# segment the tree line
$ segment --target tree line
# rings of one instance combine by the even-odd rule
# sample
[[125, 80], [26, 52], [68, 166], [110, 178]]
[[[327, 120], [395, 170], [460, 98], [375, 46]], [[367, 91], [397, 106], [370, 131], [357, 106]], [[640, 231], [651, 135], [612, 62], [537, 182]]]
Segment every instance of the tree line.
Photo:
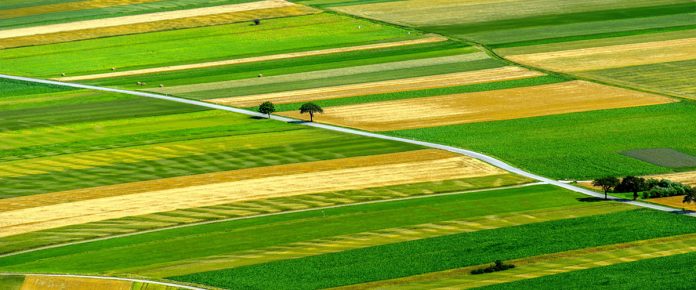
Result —
[[643, 199], [684, 195], [684, 203], [696, 202], [696, 188], [685, 184], [664, 179], [646, 179], [641, 177], [631, 176], [627, 176], [621, 179], [610, 176], [593, 180], [592, 185], [597, 187], [601, 187], [605, 194], [607, 200], [609, 192], [618, 193], [633, 193], [633, 200], [637, 199], [641, 192]]
[[[306, 103], [301, 105], [299, 109], [300, 113], [303, 114], [308, 113], [310, 117], [310, 122], [313, 122], [314, 115], [317, 113], [323, 113], [323, 108], [316, 104], [309, 102], [311, 103]], [[277, 112], [274, 105], [271, 101], [267, 101], [259, 105], [258, 112], [265, 114], [270, 118], [272, 113]]]

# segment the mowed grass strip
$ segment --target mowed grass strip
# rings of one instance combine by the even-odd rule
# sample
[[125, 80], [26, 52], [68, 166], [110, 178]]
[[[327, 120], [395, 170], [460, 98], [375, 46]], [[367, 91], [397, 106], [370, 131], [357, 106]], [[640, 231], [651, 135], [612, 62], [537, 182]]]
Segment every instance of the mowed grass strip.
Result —
[[[346, 158], [270, 166], [218, 172], [153, 180], [80, 189], [13, 198], [0, 199], [0, 211], [7, 211], [94, 199], [145, 192], [203, 185], [214, 183], [227, 182], [286, 175], [308, 173], [327, 170], [332, 170], [362, 167], [367, 164], [374, 165], [381, 165], [398, 164], [405, 161], [426, 161], [439, 159], [453, 156], [443, 151], [425, 149], [396, 153]], [[280, 138], [269, 133], [265, 138]], [[241, 136], [246, 139], [250, 136]]]
[[298, 81], [316, 80], [325, 78], [347, 76], [354, 74], [368, 73], [418, 67], [427, 65], [454, 63], [464, 61], [484, 59], [488, 57], [481, 53], [468, 54], [472, 49], [468, 51], [462, 50], [463, 55], [455, 55], [432, 58], [427, 58], [413, 59], [402, 61], [390, 62], [326, 70], [313, 71], [295, 74], [292, 74], [235, 80], [170, 87], [161, 89], [154, 89], [153, 91], [172, 94], [183, 94], [193, 92], [209, 92], [219, 90], [229, 90], [255, 86], [259, 86]]
[[517, 55], [510, 55], [506, 57], [513, 61], [528, 65], [540, 67], [551, 70], [566, 72], [576, 72], [614, 68], [658, 63], [690, 60], [695, 58], [696, 52], [696, 38], [686, 38], [681, 39], [607, 46], [541, 53]]
[[[44, 250], [0, 258], [0, 268], [4, 271], [20, 271], [28, 269], [34, 271], [84, 273], [103, 273], [156, 264], [270, 247], [283, 244], [383, 229], [472, 217], [548, 208], [578, 205], [595, 203], [578, 203], [581, 195], [550, 186], [531, 186], [520, 188], [466, 193], [370, 204], [359, 205], [238, 220], [163, 231]], [[623, 219], [625, 223], [633, 220]], [[181, 248], [182, 243], [189, 246]], [[419, 188], [427, 189], [427, 185]]]
[[184, 17], [175, 19], [133, 24], [120, 25], [96, 28], [89, 28], [64, 32], [44, 33], [34, 35], [11, 37], [3, 39], [0, 47], [7, 49], [8, 48], [68, 42], [90, 39], [161, 31], [227, 24], [246, 21], [250, 21], [254, 19], [266, 19], [295, 16], [317, 13], [320, 11], [301, 5], [294, 5], [277, 8], [255, 9], [251, 10], [192, 17]]
[[[696, 147], [690, 138], [684, 138], [696, 133], [693, 125], [696, 120], [696, 105], [692, 102], [680, 102], [669, 104], [548, 116], [513, 120], [457, 125], [390, 132], [394, 135], [456, 146], [490, 154], [533, 172], [557, 179], [587, 180], [604, 176], [644, 175], [674, 172], [671, 168], [661, 167], [625, 156], [619, 153], [631, 150], [650, 148], [669, 148], [692, 155], [696, 155]], [[622, 142], [615, 142], [619, 137]]]
[[402, 79], [387, 81], [330, 87], [259, 95], [207, 100], [211, 102], [241, 107], [249, 107], [264, 101], [271, 101], [278, 104], [292, 103], [349, 97], [365, 95], [419, 90], [471, 84], [527, 78], [543, 75], [543, 73], [536, 72], [517, 67], [506, 67], [467, 72]]
[[583, 72], [577, 74], [588, 78], [597, 79], [606, 82], [620, 85], [640, 88], [663, 93], [687, 98], [696, 99], [696, 85], [691, 80], [693, 75], [696, 74], [696, 60], [689, 60], [685, 61], [669, 62], [609, 69]]
[[339, 289], [436, 289], [447, 288], [468, 289], [517, 281], [600, 267], [668, 256], [678, 255], [696, 251], [696, 236], [692, 234], [671, 237], [643, 240], [558, 253], [524, 258], [508, 261], [516, 267], [507, 271], [482, 275], [471, 275], [470, 272], [485, 265], [464, 268], [426, 274], [398, 279], [345, 287]]
[[[324, 13], [311, 15], [266, 20], [263, 25], [251, 26], [247, 23], [242, 23], [122, 36], [88, 40], [66, 43], [1, 50], [0, 55], [7, 62], [3, 72], [33, 76], [60, 77], [63, 72], [69, 76], [94, 74], [112, 72], [112, 67], [121, 70], [129, 70], [206, 62], [275, 54], [305, 51], [416, 39], [421, 38], [421, 34], [415, 33], [409, 34], [404, 30], [352, 18]], [[112, 58], [114, 54], [122, 55], [118, 58]], [[48, 59], [47, 51], [52, 52]]]
[[[282, 285], [296, 289], [310, 289], [334, 287], [403, 277], [487, 263], [497, 259], [507, 260], [640, 240], [696, 233], [696, 222], [690, 217], [643, 209], [626, 211], [531, 224], [430, 238], [302, 258], [286, 260], [176, 277], [172, 279], [228, 288], [243, 287], [274, 287]], [[578, 238], [577, 233], [583, 233], [582, 239]]]
[[136, 272], [141, 275], [153, 277], [177, 276], [201, 272], [225, 269], [270, 262], [345, 251], [349, 250], [447, 235], [521, 225], [570, 218], [627, 210], [631, 207], [618, 207], [613, 204], [605, 204], [587, 205], [579, 204], [572, 206], [541, 210], [525, 211], [463, 219], [443, 221], [398, 228], [389, 228], [380, 230], [314, 240], [310, 240], [231, 254], [206, 257], [159, 265], [152, 265], [145, 268], [129, 269], [123, 272]]
[[[387, 131], [489, 121], [512, 119], [565, 113], [669, 103], [676, 101], [666, 97], [582, 81], [572, 81], [561, 83], [475, 93], [440, 96], [334, 107], [327, 108], [324, 115], [318, 116], [317, 121], [372, 131]], [[280, 115], [298, 118], [303, 117], [297, 112], [285, 112]]]
[[[207, 184], [158, 190], [43, 206], [0, 213], [3, 221], [0, 236], [9, 236], [34, 231], [122, 217], [148, 214], [187, 208], [218, 205], [232, 202], [340, 190], [345, 190], [402, 184], [417, 181], [432, 181], [502, 174], [504, 171], [472, 158], [449, 155], [432, 160], [416, 161], [406, 160], [400, 163], [381, 165], [366, 164], [355, 168], [344, 168], [248, 179], [235, 181], [214, 181]], [[277, 184], [279, 187], [269, 188], [266, 184]]]
[[147, 14], [91, 20], [41, 26], [3, 30], [0, 31], [0, 39], [61, 32], [125, 25], [169, 20], [190, 17], [203, 16], [223, 13], [236, 12], [259, 9], [276, 8], [294, 5], [292, 3], [281, 0], [267, 0], [256, 2], [226, 5], [211, 7], [153, 13]]
[[696, 283], [696, 279], [691, 274], [695, 269], [693, 261], [696, 257], [696, 253], [690, 253], [661, 257], [656, 257], [602, 267], [598, 267], [536, 278], [507, 283], [493, 285], [481, 288], [486, 290], [497, 289], [556, 289], [560, 288], [579, 289], [589, 288], [596, 289], [630, 289], [647, 288], [680, 289]]
[[[452, 193], [487, 188], [518, 185], [532, 182], [528, 179], [514, 174], [501, 174], [481, 177], [466, 178], [429, 182], [410, 183], [384, 187], [375, 187], [357, 190], [337, 191], [277, 198], [237, 202], [221, 205], [185, 209], [139, 216], [133, 216], [28, 233], [9, 237], [1, 238], [0, 254], [44, 246], [90, 239], [187, 224], [231, 218], [251, 217], [259, 215], [342, 205], [374, 201], [381, 201], [411, 197], [434, 195], [444, 193]], [[60, 200], [41, 199], [30, 201], [17, 199], [16, 202], [24, 208], [64, 202]]]

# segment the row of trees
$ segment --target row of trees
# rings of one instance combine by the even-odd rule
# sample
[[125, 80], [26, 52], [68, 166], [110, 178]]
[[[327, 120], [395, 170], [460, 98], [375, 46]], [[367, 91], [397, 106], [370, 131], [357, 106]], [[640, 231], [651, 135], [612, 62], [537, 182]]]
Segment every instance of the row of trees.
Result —
[[605, 194], [605, 199], [607, 199], [608, 192], [624, 193], [633, 192], [633, 199], [636, 200], [641, 192], [644, 199], [650, 198], [674, 196], [679, 195], [685, 195], [684, 203], [696, 201], [696, 188], [677, 182], [672, 181], [665, 179], [646, 179], [641, 177], [627, 176], [621, 179], [611, 176], [595, 179], [592, 183], [594, 186], [601, 187]]
[[[300, 113], [303, 114], [308, 113], [310, 117], [310, 122], [314, 122], [313, 121], [314, 114], [319, 113], [323, 113], [323, 108], [316, 104], [309, 102], [311, 103], [306, 103], [302, 105], [299, 109]], [[277, 112], [274, 105], [271, 101], [266, 101], [259, 106], [258, 111], [263, 114], [267, 114], [269, 119], [272, 113]]]

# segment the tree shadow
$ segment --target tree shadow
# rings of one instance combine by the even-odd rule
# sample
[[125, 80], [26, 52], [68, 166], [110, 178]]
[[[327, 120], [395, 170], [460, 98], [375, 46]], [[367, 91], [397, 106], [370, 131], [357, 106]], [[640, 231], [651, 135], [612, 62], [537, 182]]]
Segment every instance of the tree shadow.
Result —
[[300, 124], [309, 123], [309, 121], [300, 120], [296, 120], [294, 121], [290, 121], [287, 123], [294, 124]]
[[256, 116], [250, 116], [251, 119], [259, 120], [263, 119], [267, 119], [266, 117]]
[[604, 199], [603, 198], [591, 197], [583, 197], [581, 198], [577, 198], [575, 199], [581, 202], [597, 202], [604, 201]]

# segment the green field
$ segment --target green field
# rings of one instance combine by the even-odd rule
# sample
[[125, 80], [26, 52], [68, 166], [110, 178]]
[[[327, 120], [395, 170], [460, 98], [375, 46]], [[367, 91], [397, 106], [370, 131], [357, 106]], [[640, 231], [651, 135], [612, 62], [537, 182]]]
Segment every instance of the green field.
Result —
[[202, 62], [245, 57], [348, 46], [379, 42], [420, 38], [420, 33], [407, 34], [405, 30], [348, 17], [329, 14], [318, 14], [313, 15], [265, 20], [264, 25], [252, 26], [246, 23], [242, 23], [113, 37], [39, 46], [10, 49], [0, 51], [0, 59], [3, 59], [3, 67], [0, 71], [4, 73], [43, 77], [60, 77], [61, 73], [71, 76], [111, 72], [111, 68], [125, 70]]
[[[96, 273], [135, 272], [156, 269], [158, 265], [165, 266], [169, 263], [179, 263], [223, 254], [228, 255], [304, 241], [392, 228], [462, 219], [486, 219], [481, 217], [493, 214], [508, 214], [551, 211], [551, 218], [555, 210], [561, 218], [574, 212], [578, 215], [585, 209], [591, 212], [623, 211], [631, 208], [618, 204], [608, 204], [577, 201], [583, 196], [548, 186], [534, 186], [524, 188], [470, 193], [391, 202], [343, 207], [225, 222], [164, 231], [39, 251], [0, 259], [0, 270], [11, 271], [23, 271], [27, 270], [53, 272]], [[494, 220], [487, 222], [501, 226], [510, 225]], [[663, 230], [644, 228], [657, 234]], [[665, 215], [666, 218], [680, 218], [677, 216]], [[197, 267], [194, 262], [190, 269]], [[631, 219], [623, 219], [629, 224]], [[189, 246], [181, 247], [182, 242]], [[87, 265], [82, 261], [91, 261]]]
[[[173, 278], [178, 280], [203, 283], [220, 287], [234, 288], [238, 287], [267, 288], [287, 287], [295, 289], [317, 289], [401, 277], [485, 263], [498, 259], [506, 260], [595, 246], [695, 232], [696, 224], [691, 218], [641, 209], [579, 218], [545, 222], [469, 233], [457, 234], [323, 255], [268, 263]], [[582, 239], [578, 238], [577, 233], [582, 233]]]
[[693, 262], [696, 257], [696, 253], [691, 253], [666, 257], [650, 259], [604, 267], [577, 271], [555, 275], [479, 288], [488, 290], [497, 289], [505, 290], [530, 289], [557, 289], [561, 288], [570, 289], [647, 289], [688, 289], [696, 283], [696, 279], [692, 274], [696, 269]]
[[673, 170], [641, 161], [619, 154], [629, 150], [656, 148], [671, 148], [691, 155], [696, 154], [696, 144], [687, 136], [693, 136], [696, 131], [696, 127], [692, 126], [696, 120], [696, 104], [688, 101], [678, 103], [625, 109], [607, 110], [511, 120], [389, 132], [393, 135], [452, 145], [491, 154], [530, 171], [553, 178], [583, 180], [609, 175], [640, 175], [670, 172]]

